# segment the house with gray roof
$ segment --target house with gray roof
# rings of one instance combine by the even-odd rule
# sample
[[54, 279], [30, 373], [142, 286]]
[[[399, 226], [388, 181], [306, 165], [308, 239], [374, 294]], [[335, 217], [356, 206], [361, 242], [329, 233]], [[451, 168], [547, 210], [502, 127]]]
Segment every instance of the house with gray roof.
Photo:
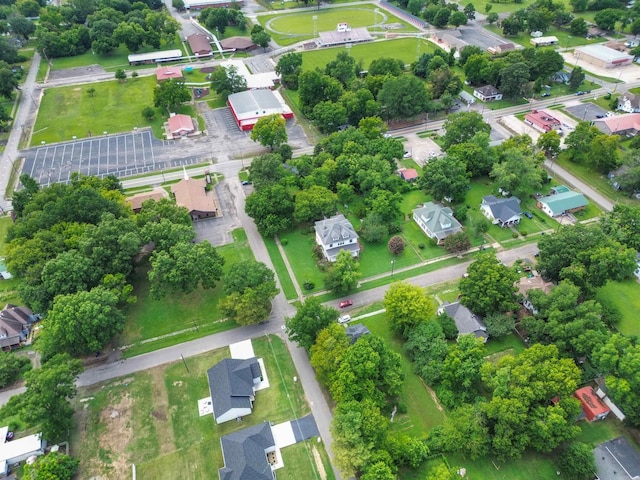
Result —
[[445, 313], [454, 320], [457, 330], [458, 328], [459, 335], [471, 334], [478, 338], [482, 338], [485, 343], [489, 336], [486, 331], [486, 327], [481, 318], [476, 315], [458, 301], [450, 304], [447, 304], [439, 308], [438, 313], [439, 315]]
[[599, 445], [593, 450], [596, 466], [596, 478], [599, 480], [640, 480], [640, 452], [624, 437], [621, 437], [605, 442]]
[[351, 344], [355, 343], [361, 336], [367, 335], [371, 333], [367, 327], [362, 324], [355, 324], [347, 326], [346, 330], [346, 334], [349, 339]]
[[275, 480], [272, 465], [276, 464], [276, 446], [269, 421], [257, 425], [243, 429], [220, 438], [221, 443], [224, 467], [218, 470], [220, 480]]
[[40, 319], [40, 315], [34, 315], [32, 311], [27, 307], [8, 304], [0, 312], [0, 348], [7, 350], [21, 345], [27, 338], [34, 324]]
[[553, 218], [564, 214], [571, 213], [584, 209], [588, 204], [586, 197], [582, 193], [571, 191], [566, 186], [562, 186], [556, 187], [552, 194], [544, 197], [538, 198], [537, 206], [546, 214]]
[[618, 100], [617, 109], [623, 111], [627, 113], [640, 113], [640, 96], [631, 93], [627, 91], [625, 91]]
[[260, 366], [257, 359], [253, 357], [248, 359], [238, 359], [226, 358], [207, 371], [209, 387], [211, 395], [214, 419], [218, 424], [243, 417], [251, 413], [255, 396], [255, 388], [262, 378]]
[[503, 228], [512, 226], [520, 223], [522, 211], [520, 207], [520, 199], [516, 197], [502, 198], [498, 198], [492, 195], [482, 197], [482, 202], [480, 207], [482, 214], [495, 224]]
[[354, 257], [359, 256], [360, 247], [358, 241], [358, 236], [349, 220], [345, 218], [341, 213], [330, 218], [315, 222], [316, 242], [322, 248], [324, 256], [331, 262], [335, 262], [338, 254], [341, 250], [346, 250]]
[[457, 233], [462, 231], [462, 225], [454, 218], [452, 209], [432, 202], [427, 202], [421, 207], [413, 210], [413, 219], [428, 237], [435, 240], [440, 245], [447, 236]]
[[502, 100], [503, 95], [497, 88], [492, 85], [486, 85], [484, 86], [475, 88], [473, 94], [477, 98], [484, 102]]

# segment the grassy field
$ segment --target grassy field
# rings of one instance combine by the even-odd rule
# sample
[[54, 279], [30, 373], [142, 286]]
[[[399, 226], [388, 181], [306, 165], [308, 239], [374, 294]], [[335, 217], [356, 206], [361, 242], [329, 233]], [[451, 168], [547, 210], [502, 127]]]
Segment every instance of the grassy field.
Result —
[[[72, 437], [81, 466], [80, 478], [89, 478], [96, 475], [107, 475], [103, 478], [128, 478], [132, 463], [136, 463], [138, 479], [178, 478], [183, 479], [211, 479], [222, 465], [219, 437], [266, 420], [278, 423], [305, 415], [309, 412], [301, 385], [292, 381], [296, 373], [285, 344], [279, 337], [272, 336], [253, 340], [256, 356], [264, 358], [270, 388], [257, 392], [253, 413], [240, 422], [232, 422], [216, 425], [210, 415], [199, 417], [197, 401], [210, 395], [206, 372], [212, 365], [229, 356], [229, 349], [225, 348], [187, 359], [188, 373], [182, 362], [161, 366], [101, 385], [81, 390], [77, 398], [88, 400], [77, 404], [77, 428]], [[315, 461], [306, 453], [304, 444], [285, 455], [285, 467], [278, 471], [278, 478], [293, 478], [287, 469], [296, 471], [300, 478], [313, 478], [317, 475]], [[326, 459], [322, 444], [313, 443], [321, 453], [320, 457]]]
[[[193, 293], [156, 300], [149, 298], [149, 283], [147, 277], [147, 267], [137, 267], [134, 285], [134, 293], [138, 299], [137, 303], [130, 306], [125, 310], [127, 320], [124, 332], [117, 339], [117, 345], [130, 345], [145, 340], [185, 329], [196, 329], [182, 335], [171, 336], [160, 342], [153, 342], [135, 346], [125, 352], [127, 356], [131, 356], [213, 333], [233, 328], [237, 325], [230, 321], [222, 321], [222, 314], [217, 308], [217, 302], [224, 295], [220, 281], [213, 290], [199, 289]], [[234, 243], [216, 249], [225, 260], [225, 271], [239, 261], [254, 258], [247, 241], [245, 230], [238, 229], [233, 231]]]
[[[17, 291], [17, 287], [20, 282], [16, 279], [11, 279], [7, 280], [0, 280], [0, 304], [4, 305], [8, 303], [20, 305], [22, 303], [19, 295]], [[5, 241], [9, 227], [12, 225], [12, 219], [8, 216], [2, 216], [0, 219], [0, 258], [3, 258], [6, 253], [6, 243]]]
[[152, 122], [147, 122], [141, 115], [142, 108], [153, 105], [152, 91], [157, 79], [153, 77], [139, 77], [122, 83], [114, 80], [91, 85], [95, 88], [94, 96], [90, 97], [85, 86], [72, 86], [49, 89], [45, 91], [34, 128], [32, 145], [39, 145], [42, 140], [48, 143], [71, 140], [74, 135], [80, 138], [87, 137], [90, 130], [96, 136], [104, 131], [115, 133], [131, 130], [135, 127], [151, 126], [158, 129], [164, 120], [158, 115]]
[[[360, 5], [338, 8], [332, 8], [287, 14], [262, 15], [257, 18], [260, 24], [268, 30], [275, 42], [283, 46], [289, 45], [304, 40], [313, 38], [313, 32], [334, 31], [338, 22], [345, 22], [354, 28], [367, 26], [372, 33], [378, 29], [375, 25], [392, 23], [401, 24], [401, 28], [390, 30], [394, 32], [417, 32], [416, 28], [386, 11], [376, 14], [376, 5], [364, 3]], [[379, 27], [378, 31], [383, 32], [383, 28]], [[314, 17], [316, 18], [314, 27]]]
[[6, 253], [6, 238], [9, 228], [13, 223], [10, 216], [1, 216], [0, 219], [0, 257], [3, 257]]
[[588, 166], [570, 161], [565, 153], [561, 153], [557, 158], [556, 162], [562, 167], [597, 190], [601, 194], [608, 198], [612, 201], [618, 203], [635, 204], [634, 200], [623, 194], [613, 189], [605, 175], [595, 171]]
[[297, 294], [294, 285], [283, 260], [279, 250], [273, 239], [269, 238], [263, 238], [268, 252], [275, 269], [275, 272], [280, 282], [284, 295], [288, 300], [296, 298]]
[[[76, 56], [51, 59], [51, 66], [52, 70], [59, 70], [63, 69], [81, 67], [97, 64], [107, 71], [114, 71], [120, 68], [124, 68], [128, 70], [150, 68], [155, 68], [155, 65], [129, 66], [128, 55], [132, 53], [122, 44], [110, 54], [95, 54], [90, 51]], [[178, 33], [174, 38], [173, 42], [169, 43], [162, 43], [160, 50], [165, 50], [180, 49], [184, 52]], [[145, 46], [135, 53], [146, 53], [159, 50], [150, 46]]]
[[407, 406], [407, 414], [397, 415], [392, 427], [415, 437], [423, 436], [433, 427], [441, 423], [446, 415], [435, 402], [424, 383], [413, 371], [411, 361], [402, 353], [402, 342], [392, 334], [385, 314], [379, 314], [365, 319], [361, 322], [369, 328], [371, 332], [382, 338], [388, 346], [401, 355], [402, 368], [406, 378], [403, 392], [399, 400]]
[[640, 320], [638, 317], [638, 311], [640, 311], [640, 284], [634, 279], [630, 279], [623, 282], [609, 282], [598, 290], [596, 299], [605, 298], [614, 303], [618, 308], [622, 315], [622, 319], [618, 325], [616, 325], [619, 331], [626, 335], [633, 335], [640, 336]]
[[[380, 41], [353, 45], [348, 53], [357, 61], [362, 63], [364, 69], [366, 69], [374, 59], [382, 57], [389, 57], [401, 59], [407, 64], [414, 62], [421, 55], [425, 53], [431, 53], [437, 48], [434, 44], [423, 39], [408, 38]], [[313, 69], [317, 67], [323, 68], [326, 64], [335, 59], [340, 52], [344, 51], [344, 47], [336, 47], [334, 48], [325, 48], [302, 53], [303, 61], [303, 69]]]
[[493, 480], [527, 480], [556, 479], [562, 480], [562, 476], [557, 475], [557, 468], [550, 457], [545, 455], [527, 451], [519, 460], [501, 464], [496, 460], [489, 458], [484, 458], [473, 461], [465, 458], [459, 455], [447, 455], [449, 464], [466, 468], [468, 478], [472, 479]]
[[[544, 32], [544, 36], [556, 36], [558, 39], [558, 45], [554, 47], [538, 47], [541, 48], [558, 48], [556, 47], [567, 48], [585, 45], [601, 43], [607, 40], [604, 38], [587, 39], [582, 36], [572, 36], [568, 31], [553, 27], [550, 27], [548, 31]], [[506, 37], [511, 41], [519, 44], [525, 47], [531, 47], [530, 40], [532, 37], [528, 34], [523, 32], [515, 36]], [[501, 35], [502, 35], [502, 29], [494, 25], [484, 27], [489, 31]], [[527, 7], [522, 4], [515, 4], [519, 5], [519, 9]], [[502, 4], [494, 4], [494, 8]]]

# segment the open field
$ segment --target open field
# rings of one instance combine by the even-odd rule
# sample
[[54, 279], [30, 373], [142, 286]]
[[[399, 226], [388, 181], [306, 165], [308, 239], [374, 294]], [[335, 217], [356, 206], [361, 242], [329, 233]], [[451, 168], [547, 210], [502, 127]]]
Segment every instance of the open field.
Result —
[[[183, 334], [171, 336], [161, 341], [136, 345], [125, 352], [125, 356], [131, 356], [236, 327], [236, 323], [229, 321], [222, 321], [222, 314], [217, 308], [218, 302], [223, 295], [221, 281], [211, 290], [200, 289], [189, 294], [170, 297], [159, 300], [149, 298], [148, 267], [137, 267], [134, 285], [134, 293], [138, 299], [137, 303], [126, 307], [125, 314], [127, 318], [125, 329], [117, 340], [117, 345], [130, 345], [148, 339], [187, 329], [193, 329]], [[241, 260], [254, 259], [248, 244], [245, 231], [239, 229], [233, 231], [234, 243], [217, 248], [218, 253], [225, 259], [225, 271]]]
[[92, 97], [86, 92], [88, 87], [72, 86], [47, 89], [42, 99], [34, 129], [32, 144], [37, 146], [42, 140], [48, 143], [71, 140], [74, 135], [79, 138], [87, 137], [89, 132], [96, 136], [105, 131], [112, 133], [128, 131], [136, 127], [153, 126], [154, 130], [160, 127], [163, 121], [159, 115], [151, 122], [147, 122], [140, 113], [144, 107], [153, 105], [152, 89], [156, 83], [155, 77], [139, 77], [125, 82], [111, 81], [92, 84], [96, 94]]
[[619, 331], [626, 335], [634, 336], [640, 336], [640, 319], [637, 314], [640, 310], [640, 285], [635, 278], [620, 282], [609, 282], [598, 290], [596, 299], [605, 298], [612, 302], [620, 311], [622, 315], [622, 320], [616, 326]]
[[291, 278], [286, 267], [279, 250], [274, 240], [270, 238], [263, 238], [266, 247], [275, 269], [275, 272], [280, 282], [281, 287], [286, 298], [289, 300], [297, 297], [297, 294]]
[[[155, 68], [155, 65], [150, 65], [130, 66], [128, 60], [128, 55], [132, 53], [122, 44], [110, 54], [95, 54], [90, 51], [80, 55], [69, 57], [55, 58], [51, 59], [52, 70], [59, 70], [63, 69], [87, 66], [97, 64], [107, 71], [114, 71], [120, 68], [128, 70], [151, 68]], [[174, 41], [170, 43], [163, 43], [159, 49], [149, 46], [145, 46], [135, 53], [146, 53], [159, 50], [164, 50], [177, 49], [183, 50], [179, 36], [176, 34]]]
[[460, 455], [446, 455], [450, 465], [464, 467], [467, 471], [468, 478], [487, 480], [529, 480], [556, 479], [563, 480], [562, 476], [557, 475], [557, 468], [549, 456], [527, 451], [520, 459], [501, 464], [497, 460], [489, 458], [482, 458], [474, 461], [465, 458]]
[[[415, 38], [404, 38], [397, 39], [358, 44], [352, 46], [349, 51], [349, 54], [366, 69], [374, 59], [382, 57], [388, 57], [401, 59], [407, 64], [414, 62], [424, 53], [432, 53], [437, 47], [432, 43], [423, 39]], [[306, 70], [318, 67], [323, 68], [328, 63], [334, 60], [340, 52], [345, 50], [344, 47], [337, 47], [319, 49], [302, 53], [303, 63], [302, 67]]]
[[368, 2], [357, 6], [340, 7], [286, 14], [259, 15], [258, 20], [263, 27], [268, 30], [275, 42], [283, 46], [290, 45], [305, 40], [313, 39], [313, 32], [334, 31], [338, 23], [345, 22], [354, 28], [361, 27], [368, 27], [371, 33], [378, 32], [383, 33], [382, 24], [398, 24], [402, 27], [390, 31], [397, 32], [418, 32], [417, 28], [402, 20], [387, 11], [375, 12], [376, 6]]
[[426, 434], [431, 428], [442, 423], [445, 413], [434, 400], [421, 378], [413, 372], [413, 366], [409, 359], [402, 353], [402, 343], [391, 331], [385, 314], [379, 314], [365, 319], [361, 322], [369, 328], [372, 333], [381, 337], [390, 348], [401, 355], [402, 368], [405, 375], [405, 383], [404, 390], [399, 400], [407, 406], [407, 414], [400, 414], [396, 416], [392, 428], [402, 431], [414, 437], [419, 437]]
[[[555, 27], [551, 27], [543, 34], [546, 36], [556, 36], [558, 39], [558, 45], [554, 47], [539, 47], [542, 48], [555, 48], [559, 47], [564, 48], [601, 43], [606, 41], [606, 38], [587, 39], [582, 36], [573, 36], [567, 31]], [[531, 37], [528, 33], [522, 32], [515, 36], [508, 36], [508, 40], [526, 47], [531, 47], [530, 41]], [[489, 27], [488, 25], [484, 27], [489, 31], [497, 34], [502, 35], [502, 29], [494, 25]], [[517, 9], [527, 8], [522, 4], [514, 4], [519, 6]], [[496, 8], [504, 4], [498, 4], [494, 3], [492, 8]], [[577, 16], [584, 16], [581, 14]]]
[[[257, 393], [253, 413], [241, 421], [216, 425], [211, 415], [200, 417], [198, 413], [197, 400], [210, 396], [206, 371], [217, 362], [229, 356], [229, 349], [225, 348], [187, 359], [188, 372], [182, 362], [162, 366], [79, 391], [77, 405], [77, 427], [72, 437], [81, 466], [80, 479], [102, 474], [104, 479], [128, 478], [132, 463], [136, 464], [138, 478], [142, 480], [166, 478], [195, 479], [211, 479], [222, 465], [222, 458], [219, 437], [266, 420], [278, 423], [306, 415], [309, 411], [301, 385], [292, 381], [296, 373], [284, 341], [276, 335], [252, 341], [256, 355], [264, 359], [270, 387]], [[302, 446], [287, 455], [299, 478], [314, 478], [316, 474], [315, 463]], [[282, 478], [294, 478], [284, 473], [288, 466], [285, 462]], [[313, 442], [318, 451], [324, 450], [322, 444]], [[327, 458], [322, 451], [321, 458]]]
[[6, 238], [9, 228], [13, 223], [10, 216], [6, 215], [0, 217], [0, 257], [3, 257], [6, 253]]

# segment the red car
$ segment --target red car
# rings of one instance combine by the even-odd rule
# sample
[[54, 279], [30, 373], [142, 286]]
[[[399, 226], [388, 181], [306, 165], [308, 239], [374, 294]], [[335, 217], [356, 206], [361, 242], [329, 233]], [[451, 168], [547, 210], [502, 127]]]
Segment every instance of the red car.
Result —
[[339, 303], [339, 308], [343, 308], [348, 307], [353, 305], [353, 303], [352, 301], [348, 299], [349, 300], [345, 300]]

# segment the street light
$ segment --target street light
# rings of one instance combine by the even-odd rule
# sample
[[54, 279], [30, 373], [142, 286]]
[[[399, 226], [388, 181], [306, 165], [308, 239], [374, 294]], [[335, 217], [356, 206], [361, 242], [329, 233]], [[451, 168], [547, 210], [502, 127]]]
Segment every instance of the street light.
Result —
[[392, 259], [391, 262], [391, 277], [393, 277], [394, 271], [394, 269], [395, 259]]

